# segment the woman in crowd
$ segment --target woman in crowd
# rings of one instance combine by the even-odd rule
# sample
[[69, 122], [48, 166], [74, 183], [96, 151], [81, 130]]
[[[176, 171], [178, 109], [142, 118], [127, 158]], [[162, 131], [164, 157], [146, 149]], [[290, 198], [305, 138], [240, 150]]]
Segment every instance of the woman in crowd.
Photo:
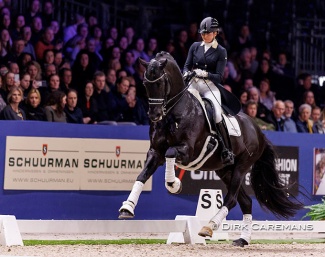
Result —
[[84, 97], [81, 97], [78, 101], [78, 105], [80, 108], [82, 112], [83, 116], [83, 123], [86, 124], [93, 124], [97, 123], [97, 114], [98, 110], [97, 101], [95, 100], [93, 96], [94, 90], [94, 86], [91, 82], [87, 82], [84, 89]]
[[28, 93], [25, 105], [23, 105], [22, 109], [23, 109], [26, 115], [26, 119], [28, 120], [39, 121], [47, 121], [46, 112], [45, 114], [45, 109], [40, 106], [41, 100], [41, 96], [39, 91], [37, 90], [39, 89], [32, 88]]
[[275, 94], [275, 93], [270, 90], [270, 83], [268, 79], [267, 78], [263, 78], [265, 79], [262, 79], [259, 85], [260, 98], [260, 102], [266, 106], [269, 110], [272, 110], [274, 102], [276, 101]]
[[83, 124], [83, 115], [81, 109], [78, 107], [77, 106], [78, 97], [77, 96], [77, 91], [73, 89], [70, 89], [67, 94], [67, 99], [66, 104], [64, 110], [65, 113], [67, 118], [67, 122], [70, 123]]
[[58, 90], [51, 93], [48, 99], [47, 104], [45, 108], [45, 110], [47, 121], [52, 122], [61, 122], [66, 123], [67, 121], [64, 109], [66, 102], [66, 94], [61, 91]]
[[19, 107], [19, 105], [23, 98], [23, 94], [22, 90], [18, 87], [17, 86], [13, 86], [10, 90], [8, 94], [7, 99], [8, 105], [1, 111], [0, 115], [0, 119], [3, 120], [26, 120], [26, 116], [24, 111]]

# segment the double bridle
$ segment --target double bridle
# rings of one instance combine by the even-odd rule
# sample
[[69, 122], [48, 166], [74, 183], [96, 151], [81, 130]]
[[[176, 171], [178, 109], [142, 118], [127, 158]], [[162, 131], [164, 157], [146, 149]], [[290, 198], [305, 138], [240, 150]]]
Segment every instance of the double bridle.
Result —
[[[165, 78], [166, 75], [166, 77], [167, 83], [166, 81], [167, 87], [167, 88], [164, 99], [158, 98], [148, 98], [149, 105], [161, 105], [163, 116], [167, 115], [167, 114], [180, 100], [184, 94], [187, 89], [188, 89], [189, 85], [188, 85], [180, 92], [174, 96], [169, 99], [168, 98], [168, 97], [170, 93], [170, 85], [169, 80], [167, 75], [164, 70], [164, 73], [158, 78], [154, 80], [149, 80], [146, 76], [146, 71], [144, 74], [144, 84], [147, 83], [155, 83]], [[173, 101], [176, 100], [170, 107], [166, 107]]]

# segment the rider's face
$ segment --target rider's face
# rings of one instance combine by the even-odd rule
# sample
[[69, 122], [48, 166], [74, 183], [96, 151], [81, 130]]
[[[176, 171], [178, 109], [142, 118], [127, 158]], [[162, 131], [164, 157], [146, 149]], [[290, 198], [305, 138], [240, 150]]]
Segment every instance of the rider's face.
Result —
[[208, 33], [201, 33], [201, 36], [204, 42], [207, 43], [211, 43], [213, 41], [217, 34], [217, 32], [210, 32]]

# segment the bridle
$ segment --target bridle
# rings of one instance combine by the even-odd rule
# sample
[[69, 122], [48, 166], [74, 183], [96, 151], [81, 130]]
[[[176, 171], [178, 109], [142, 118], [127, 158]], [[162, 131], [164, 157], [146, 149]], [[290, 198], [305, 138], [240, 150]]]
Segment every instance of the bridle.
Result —
[[[174, 96], [169, 99], [168, 98], [168, 97], [170, 93], [171, 84], [172, 84], [168, 77], [166, 72], [164, 71], [163, 70], [163, 74], [158, 78], [154, 80], [149, 80], [146, 76], [146, 71], [144, 74], [144, 86], [146, 87], [145, 83], [155, 83], [163, 79], [167, 80], [166, 81], [165, 85], [166, 83], [167, 86], [164, 99], [160, 98], [148, 98], [149, 106], [152, 105], [161, 105], [163, 116], [166, 116], [169, 111], [177, 104], [187, 90], [189, 86], [188, 84], [181, 92], [180, 92]], [[173, 104], [169, 107], [167, 106], [171, 104]], [[171, 102], [175, 101], [174, 102], [174, 103]]]

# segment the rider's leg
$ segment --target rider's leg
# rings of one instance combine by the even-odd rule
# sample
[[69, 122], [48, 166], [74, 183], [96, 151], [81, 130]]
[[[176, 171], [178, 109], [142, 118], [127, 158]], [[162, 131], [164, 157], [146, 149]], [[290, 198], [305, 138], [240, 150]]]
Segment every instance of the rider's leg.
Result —
[[223, 139], [223, 135], [227, 135], [227, 133], [224, 126], [222, 122], [222, 117], [221, 98], [220, 91], [214, 86], [209, 87], [214, 91], [212, 93], [210, 90], [204, 93], [204, 97], [208, 98], [213, 102], [215, 113], [215, 117], [217, 128], [217, 138], [221, 151], [221, 156], [223, 164], [228, 165], [230, 165], [234, 163], [234, 156], [231, 150], [228, 149], [225, 144]]

